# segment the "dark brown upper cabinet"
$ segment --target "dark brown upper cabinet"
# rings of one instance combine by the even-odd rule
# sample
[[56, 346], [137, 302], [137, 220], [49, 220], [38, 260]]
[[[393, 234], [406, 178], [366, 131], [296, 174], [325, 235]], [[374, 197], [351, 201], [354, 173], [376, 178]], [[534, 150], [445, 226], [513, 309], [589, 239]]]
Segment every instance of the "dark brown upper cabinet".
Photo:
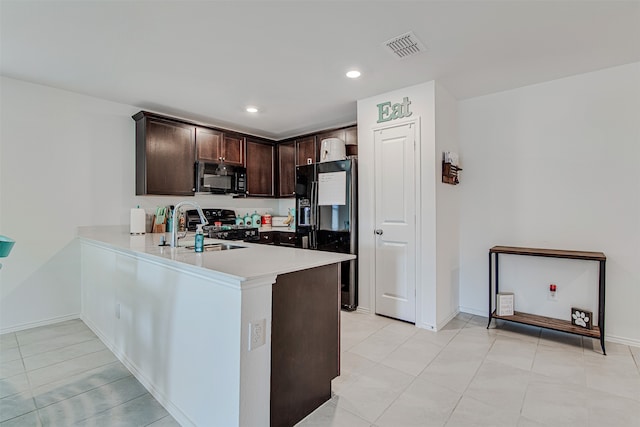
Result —
[[296, 148], [295, 141], [291, 141], [278, 144], [278, 197], [294, 197], [296, 164]]
[[274, 144], [253, 139], [247, 137], [246, 142], [247, 196], [275, 197], [275, 167], [276, 153]]
[[296, 166], [304, 165], [317, 162], [315, 136], [310, 136], [302, 138], [295, 140], [296, 148]]
[[194, 180], [195, 140], [195, 126], [168, 120], [145, 112], [141, 112], [133, 116], [136, 123], [136, 195], [193, 195], [195, 191]]
[[223, 132], [211, 129], [199, 127], [195, 127], [197, 161], [217, 162], [223, 157]]
[[245, 137], [241, 135], [225, 132], [223, 140], [223, 152], [222, 156], [224, 161], [229, 164], [240, 166], [245, 166]]
[[196, 144], [197, 160], [217, 163], [221, 161], [231, 165], [245, 166], [245, 149], [243, 136], [202, 127], [196, 127]]

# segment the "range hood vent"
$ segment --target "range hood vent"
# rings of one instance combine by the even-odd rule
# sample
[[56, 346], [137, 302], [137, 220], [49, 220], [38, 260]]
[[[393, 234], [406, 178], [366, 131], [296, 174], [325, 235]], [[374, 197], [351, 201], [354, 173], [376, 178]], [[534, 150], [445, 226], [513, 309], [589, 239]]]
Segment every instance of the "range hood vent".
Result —
[[395, 37], [383, 43], [384, 46], [393, 54], [398, 58], [404, 58], [426, 51], [426, 47], [416, 36], [412, 31]]

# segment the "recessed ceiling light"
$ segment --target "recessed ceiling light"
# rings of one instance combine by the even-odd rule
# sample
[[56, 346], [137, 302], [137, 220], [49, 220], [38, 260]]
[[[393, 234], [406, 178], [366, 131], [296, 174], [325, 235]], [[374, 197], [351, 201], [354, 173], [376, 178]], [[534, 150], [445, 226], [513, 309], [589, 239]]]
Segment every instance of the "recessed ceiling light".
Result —
[[346, 73], [346, 76], [353, 79], [360, 77], [361, 73], [359, 71], [355, 70], [351, 70]]
[[258, 112], [258, 108], [257, 108], [253, 106], [248, 106], [246, 109], [247, 112], [252, 113], [256, 113]]

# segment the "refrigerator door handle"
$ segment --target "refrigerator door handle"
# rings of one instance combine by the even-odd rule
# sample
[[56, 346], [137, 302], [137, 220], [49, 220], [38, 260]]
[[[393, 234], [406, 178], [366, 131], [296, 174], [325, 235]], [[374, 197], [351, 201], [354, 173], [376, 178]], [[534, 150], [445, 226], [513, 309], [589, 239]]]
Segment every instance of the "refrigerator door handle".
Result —
[[311, 184], [311, 189], [310, 218], [311, 227], [310, 238], [310, 249], [317, 249], [317, 236], [316, 232], [317, 226], [317, 181], [313, 181]]

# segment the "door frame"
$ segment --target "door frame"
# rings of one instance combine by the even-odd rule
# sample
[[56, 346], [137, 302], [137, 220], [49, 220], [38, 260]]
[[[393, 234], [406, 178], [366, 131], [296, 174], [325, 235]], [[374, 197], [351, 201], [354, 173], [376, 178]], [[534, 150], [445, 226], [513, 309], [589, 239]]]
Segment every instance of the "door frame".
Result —
[[[422, 221], [418, 220], [422, 217], [422, 211], [421, 184], [422, 180], [421, 159], [421, 119], [419, 115], [409, 120], [405, 120], [371, 128], [371, 141], [375, 141], [375, 132], [379, 131], [407, 125], [414, 125], [414, 141], [415, 146], [414, 153], [414, 188], [416, 205], [415, 206], [415, 221], [416, 239], [415, 246], [416, 250], [415, 275], [416, 280], [415, 287], [415, 325], [424, 328], [422, 318], [422, 304], [421, 304], [423, 292], [422, 279], [422, 272], [420, 260], [422, 259], [422, 242], [420, 238], [422, 234]], [[375, 261], [375, 256], [376, 248], [374, 243], [372, 250], [373, 254], [369, 267], [369, 277], [374, 280], [370, 287], [370, 296], [372, 315], [377, 312], [376, 302]], [[372, 151], [374, 164], [375, 164], [376, 147], [374, 142]], [[376, 221], [375, 212], [372, 213], [372, 222], [375, 228]], [[373, 206], [375, 206], [376, 191], [374, 186], [374, 193]], [[373, 228], [369, 233], [374, 233]]]

